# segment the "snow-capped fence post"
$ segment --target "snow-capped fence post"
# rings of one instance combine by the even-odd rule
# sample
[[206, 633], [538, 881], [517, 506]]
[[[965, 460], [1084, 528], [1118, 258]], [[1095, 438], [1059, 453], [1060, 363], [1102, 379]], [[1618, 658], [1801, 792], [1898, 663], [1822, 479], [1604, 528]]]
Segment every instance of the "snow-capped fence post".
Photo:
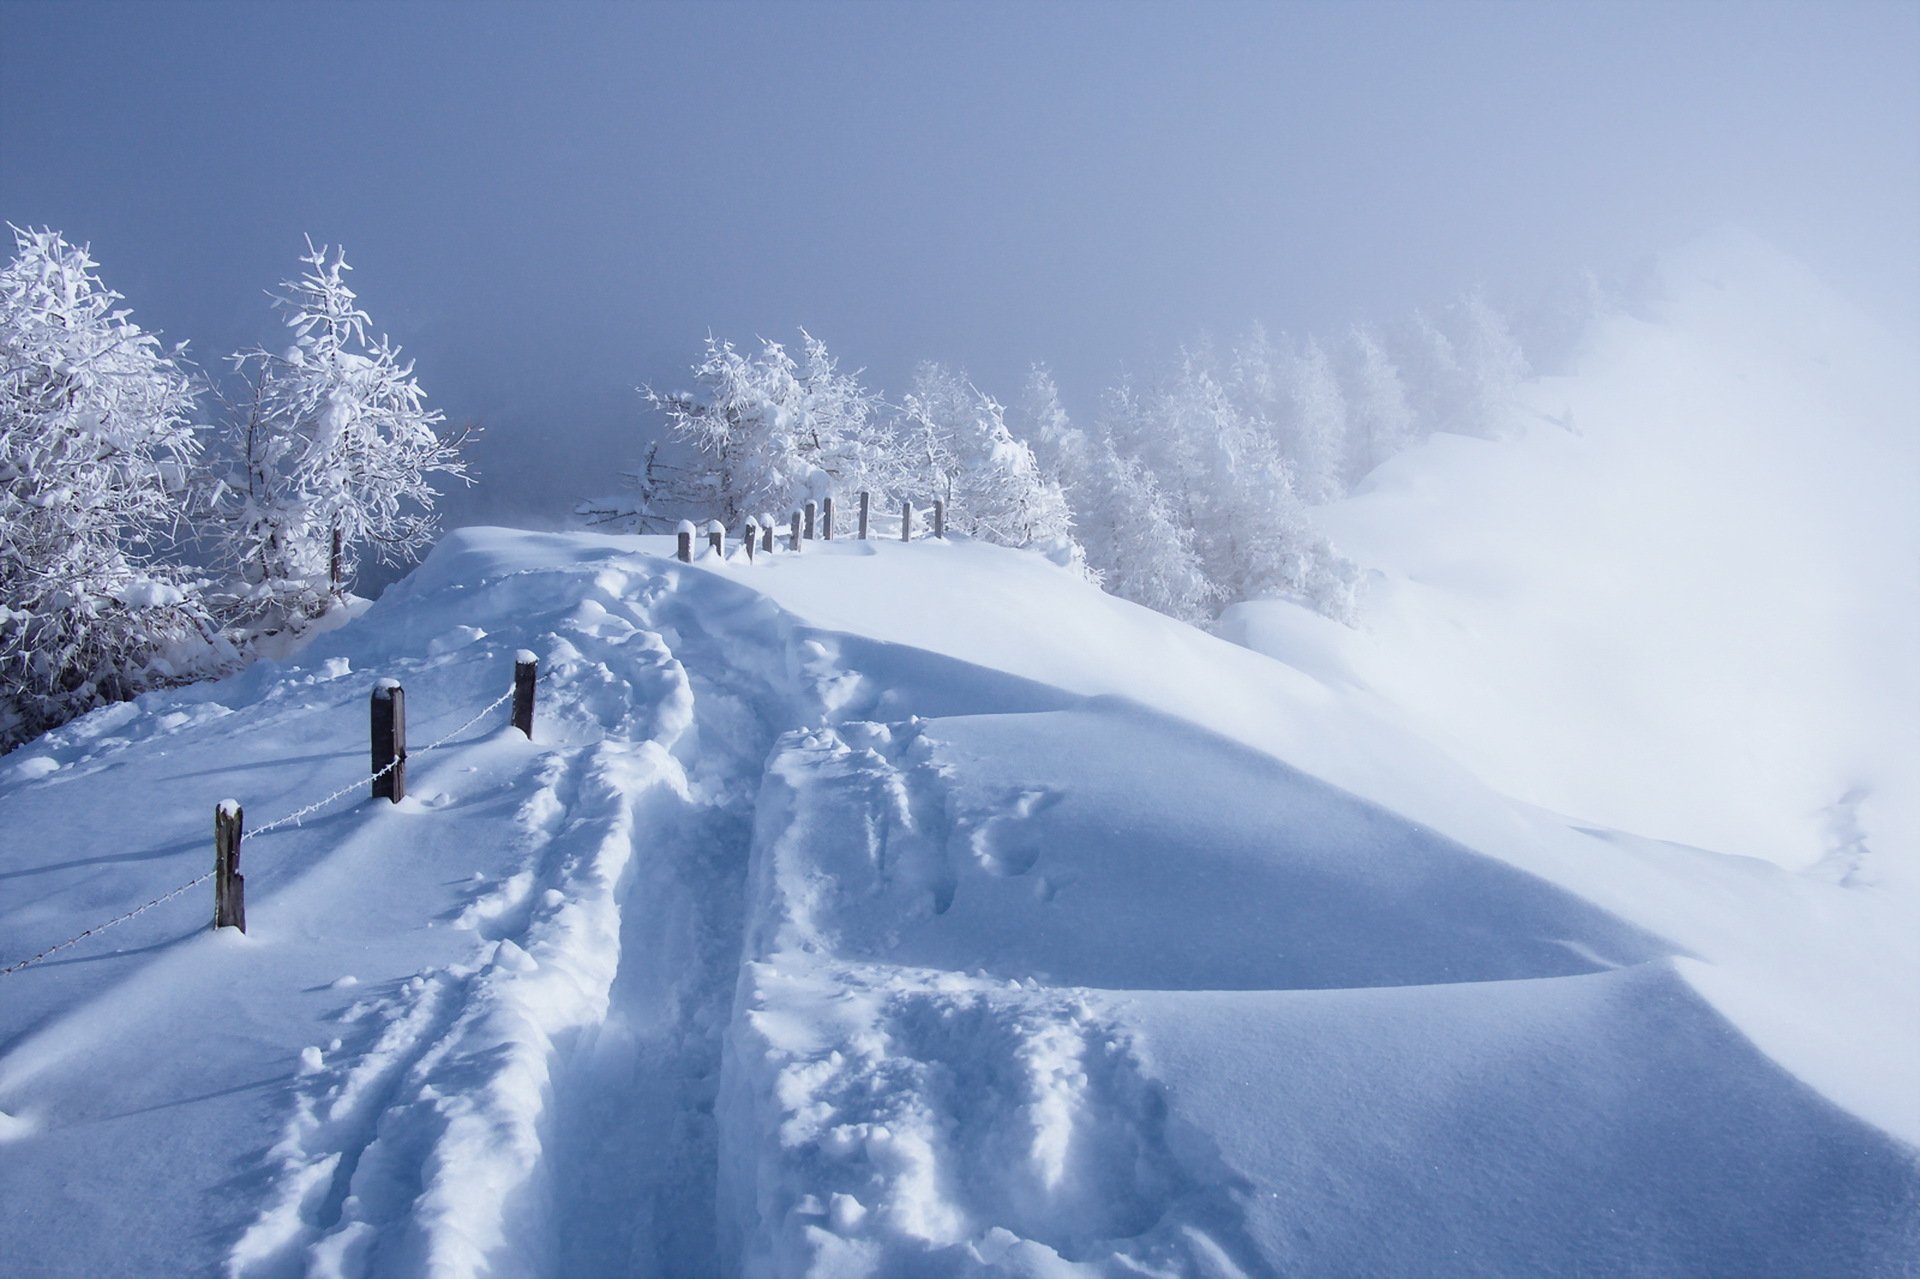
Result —
[[763, 513], [760, 518], [760, 524], [762, 532], [762, 551], [769, 553], [774, 552], [775, 522], [771, 513]]
[[245, 933], [244, 877], [238, 873], [243, 830], [243, 809], [238, 801], [229, 799], [217, 804], [215, 814], [214, 928], [233, 927]]
[[514, 691], [512, 715], [512, 725], [532, 740], [535, 693], [538, 674], [538, 658], [533, 652], [523, 649], [516, 654], [514, 676]]
[[396, 804], [404, 798], [406, 786], [405, 771], [406, 760], [404, 691], [397, 680], [383, 679], [376, 684], [371, 701], [371, 760], [373, 772], [372, 795], [375, 799], [385, 798]]
[[811, 499], [805, 503], [803, 508], [804, 518], [804, 535], [807, 541], [815, 539], [817, 504]]
[[677, 526], [677, 558], [684, 563], [692, 563], [692, 541], [695, 529], [691, 521], [682, 519]]
[[760, 526], [758, 520], [751, 515], [747, 517], [743, 531], [743, 542], [748, 560], [752, 561], [755, 554]]
[[822, 524], [821, 531], [823, 540], [832, 540], [834, 531], [834, 500], [830, 495], [822, 500], [821, 508]]
[[718, 519], [710, 521], [707, 529], [709, 549], [719, 558], [724, 560], [724, 543], [725, 533], [724, 526]]
[[944, 539], [945, 533], [945, 504], [943, 500], [936, 498], [932, 504], [932, 514], [933, 536], [937, 539]]
[[791, 513], [790, 522], [790, 551], [798, 553], [801, 549], [802, 531], [802, 513], [797, 510]]
[[868, 540], [869, 532], [870, 492], [863, 490], [859, 494], [858, 540]]
[[914, 510], [911, 500], [904, 500], [902, 506], [902, 542], [911, 541]]

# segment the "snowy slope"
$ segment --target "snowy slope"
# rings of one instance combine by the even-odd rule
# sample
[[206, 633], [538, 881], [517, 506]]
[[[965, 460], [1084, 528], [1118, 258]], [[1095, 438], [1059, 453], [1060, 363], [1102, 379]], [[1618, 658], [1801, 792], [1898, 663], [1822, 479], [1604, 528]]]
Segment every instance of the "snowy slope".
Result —
[[208, 933], [203, 888], [0, 980], [0, 1250], [10, 1274], [459, 1275], [659, 1274], [1909, 1273], [1920, 1233], [1920, 1116], [1903, 1078], [1920, 1054], [1920, 928], [1912, 898], [1602, 829], [1507, 799], [1419, 735], [1388, 700], [1311, 659], [1289, 666], [1097, 593], [1038, 557], [967, 543], [811, 545], [802, 555], [677, 566], [661, 540], [464, 530], [360, 619], [285, 665], [99, 712], [0, 762], [0, 965], [203, 873], [213, 803], [238, 796], [255, 828], [365, 771], [365, 700], [376, 676], [404, 682], [415, 742], [440, 738], [504, 691], [515, 649], [536, 650], [546, 671], [533, 743], [492, 715], [411, 761], [412, 795], [397, 807], [353, 797], [246, 845], [250, 934]]
[[1749, 235], [1727, 231], [1672, 254], [1659, 266], [1644, 317], [1613, 316], [1591, 333], [1575, 373], [1530, 384], [1525, 435], [1499, 444], [1445, 435], [1385, 465], [1357, 495], [1323, 513], [1339, 545], [1371, 570], [1363, 643], [1301, 633], [1293, 611], [1264, 603], [1240, 609], [1230, 633], [1286, 660], [1330, 660], [1403, 711], [1415, 728], [1506, 793], [1601, 824], [1831, 875], [1920, 885], [1920, 535], [1920, 365], [1910, 351], [1789, 258]]

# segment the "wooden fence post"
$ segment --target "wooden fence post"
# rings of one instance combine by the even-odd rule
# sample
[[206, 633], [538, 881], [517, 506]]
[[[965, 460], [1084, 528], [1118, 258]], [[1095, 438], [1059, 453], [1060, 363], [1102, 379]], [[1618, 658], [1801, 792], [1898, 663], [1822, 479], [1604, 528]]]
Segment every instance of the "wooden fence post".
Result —
[[801, 549], [802, 531], [802, 513], [797, 510], [791, 513], [790, 522], [790, 551], [798, 553]]
[[759, 530], [759, 522], [755, 517], [748, 515], [743, 531], [743, 541], [747, 557], [751, 562], [754, 558]]
[[514, 691], [512, 715], [513, 726], [521, 731], [528, 739], [532, 740], [536, 682], [538, 677], [538, 658], [531, 650], [521, 649], [516, 654], [514, 676]]
[[405, 706], [403, 689], [397, 680], [383, 679], [376, 684], [371, 701], [371, 761], [373, 773], [372, 796], [376, 799], [385, 798], [397, 804], [405, 796], [406, 782]]
[[822, 500], [821, 512], [822, 516], [822, 540], [832, 540], [834, 533], [834, 500], [830, 495]]
[[691, 563], [692, 557], [692, 540], [695, 531], [692, 522], [688, 520], [681, 520], [677, 527], [677, 545], [676, 558], [685, 563]]
[[336, 526], [332, 529], [329, 568], [330, 593], [337, 596], [341, 594], [343, 581], [343, 533], [340, 527]]
[[858, 540], [867, 540], [869, 535], [870, 492], [863, 490], [859, 494]]
[[771, 513], [763, 513], [760, 518], [762, 534], [762, 550], [769, 553], [774, 552], [775, 522]]
[[725, 534], [724, 525], [717, 519], [709, 522], [707, 530], [709, 548], [717, 558], [725, 560], [724, 543]]
[[804, 517], [804, 535], [807, 541], [815, 539], [817, 504], [810, 498], [804, 505], [803, 509]]
[[944, 539], [945, 533], [945, 504], [943, 500], [935, 498], [932, 505], [933, 519], [933, 536], [937, 539]]
[[911, 541], [914, 510], [911, 500], [904, 500], [903, 505], [902, 542]]
[[214, 878], [215, 906], [213, 928], [234, 927], [245, 933], [244, 877], [238, 873], [243, 829], [243, 811], [239, 801], [228, 799], [216, 806], [215, 819], [216, 868]]

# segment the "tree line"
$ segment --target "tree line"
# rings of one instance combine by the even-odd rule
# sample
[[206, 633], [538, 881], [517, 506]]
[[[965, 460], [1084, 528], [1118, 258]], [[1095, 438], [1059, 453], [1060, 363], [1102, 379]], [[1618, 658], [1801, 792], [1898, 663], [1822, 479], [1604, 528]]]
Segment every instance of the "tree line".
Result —
[[1185, 347], [1153, 377], [1111, 387], [1084, 426], [1068, 413], [1049, 369], [1036, 364], [1012, 409], [948, 364], [923, 362], [896, 403], [842, 369], [821, 340], [802, 330], [797, 351], [767, 338], [746, 351], [710, 335], [688, 391], [641, 390], [664, 430], [617, 495], [581, 503], [578, 511], [595, 525], [661, 531], [683, 518], [720, 519], [732, 528], [761, 511], [781, 515], [809, 500], [867, 489], [882, 503], [942, 498], [950, 527], [994, 543], [1042, 550], [1124, 598], [1203, 626], [1230, 602], [1289, 596], [1341, 621], [1352, 621], [1359, 573], [1316, 528], [1312, 508], [1342, 496], [1380, 463], [1440, 430], [1495, 438], [1517, 430], [1513, 396], [1531, 368], [1509, 322], [1475, 291], [1433, 317], [1420, 313], [1383, 328], [1357, 324], [1336, 340], [1273, 338], [1259, 325], [1222, 350], [1205, 340]]
[[346, 282], [344, 254], [308, 243], [301, 272], [273, 297], [287, 331], [277, 350], [260, 345], [229, 356], [230, 378], [223, 386], [134, 322], [88, 252], [52, 230], [11, 227], [17, 253], [0, 275], [0, 750], [97, 706], [151, 688], [229, 671], [342, 611], [362, 557], [393, 563], [414, 560], [436, 535], [434, 481], [465, 476], [463, 431], [446, 432], [397, 346], [374, 332]]
[[[348, 284], [343, 253], [308, 242], [299, 274], [271, 295], [285, 329], [281, 342], [231, 353], [218, 380], [138, 326], [85, 249], [53, 231], [12, 228], [17, 254], [0, 275], [0, 751], [103, 703], [233, 669], [347, 613], [360, 561], [413, 562], [437, 536], [436, 483], [468, 479], [462, 449], [474, 428], [449, 431], [395, 344], [375, 331]], [[661, 434], [618, 495], [579, 506], [592, 524], [655, 531], [688, 517], [740, 526], [748, 516], [866, 489], [883, 504], [942, 498], [950, 530], [999, 544], [1036, 549], [1118, 595], [1201, 626], [1234, 601], [1286, 595], [1340, 620], [1352, 620], [1359, 573], [1316, 528], [1313, 508], [1342, 495], [1380, 463], [1438, 430], [1497, 437], [1514, 429], [1513, 393], [1530, 368], [1508, 322], [1476, 292], [1443, 311], [1380, 328], [1356, 326], [1336, 339], [1271, 337], [1258, 326], [1227, 346], [1193, 342], [1147, 378], [1122, 380], [1083, 418], [1069, 414], [1051, 373], [1036, 364], [1011, 407], [954, 366], [923, 362], [896, 400], [866, 385], [805, 330], [795, 348], [767, 339], [743, 348], [709, 335], [688, 391], [641, 390]], [[1552, 318], [1570, 333], [1599, 305], [1589, 289]]]

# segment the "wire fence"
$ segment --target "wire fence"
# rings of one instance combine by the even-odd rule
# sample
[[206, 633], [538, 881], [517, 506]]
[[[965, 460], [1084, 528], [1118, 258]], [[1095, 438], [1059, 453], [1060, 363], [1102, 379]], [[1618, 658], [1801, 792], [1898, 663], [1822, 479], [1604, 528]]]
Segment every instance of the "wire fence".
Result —
[[[362, 791], [402, 766], [410, 756], [426, 754], [443, 747], [514, 698], [518, 689], [516, 685], [489, 703], [464, 722], [428, 744], [395, 756], [383, 767], [363, 776], [298, 809], [246, 833], [247, 840], [254, 840], [289, 827], [297, 827], [305, 819], [351, 794]], [[18, 972], [177, 898], [213, 879], [221, 871], [217, 863], [214, 868], [105, 922], [94, 925], [0, 970], [0, 978]]]
[[[832, 502], [809, 502], [790, 513], [786, 524], [779, 524], [769, 515], [756, 516], [741, 530], [751, 555], [752, 535], [758, 534], [767, 550], [775, 549], [777, 535], [790, 535], [790, 550], [801, 540], [832, 540], [837, 532], [846, 540], [940, 538], [946, 536], [946, 501], [936, 498], [922, 506], [905, 500], [897, 507], [872, 501], [869, 494], [858, 494], [850, 509], [836, 510]], [[293, 826], [353, 793], [380, 782], [402, 766], [411, 755], [425, 754], [440, 748], [516, 697], [517, 684], [435, 741], [410, 752], [402, 750], [381, 767], [273, 821], [246, 832], [250, 841]], [[175, 899], [223, 873], [218, 862], [214, 868], [126, 912], [88, 928], [0, 970], [0, 977], [11, 975]], [[683, 522], [678, 557], [689, 561], [693, 556], [693, 524]]]

